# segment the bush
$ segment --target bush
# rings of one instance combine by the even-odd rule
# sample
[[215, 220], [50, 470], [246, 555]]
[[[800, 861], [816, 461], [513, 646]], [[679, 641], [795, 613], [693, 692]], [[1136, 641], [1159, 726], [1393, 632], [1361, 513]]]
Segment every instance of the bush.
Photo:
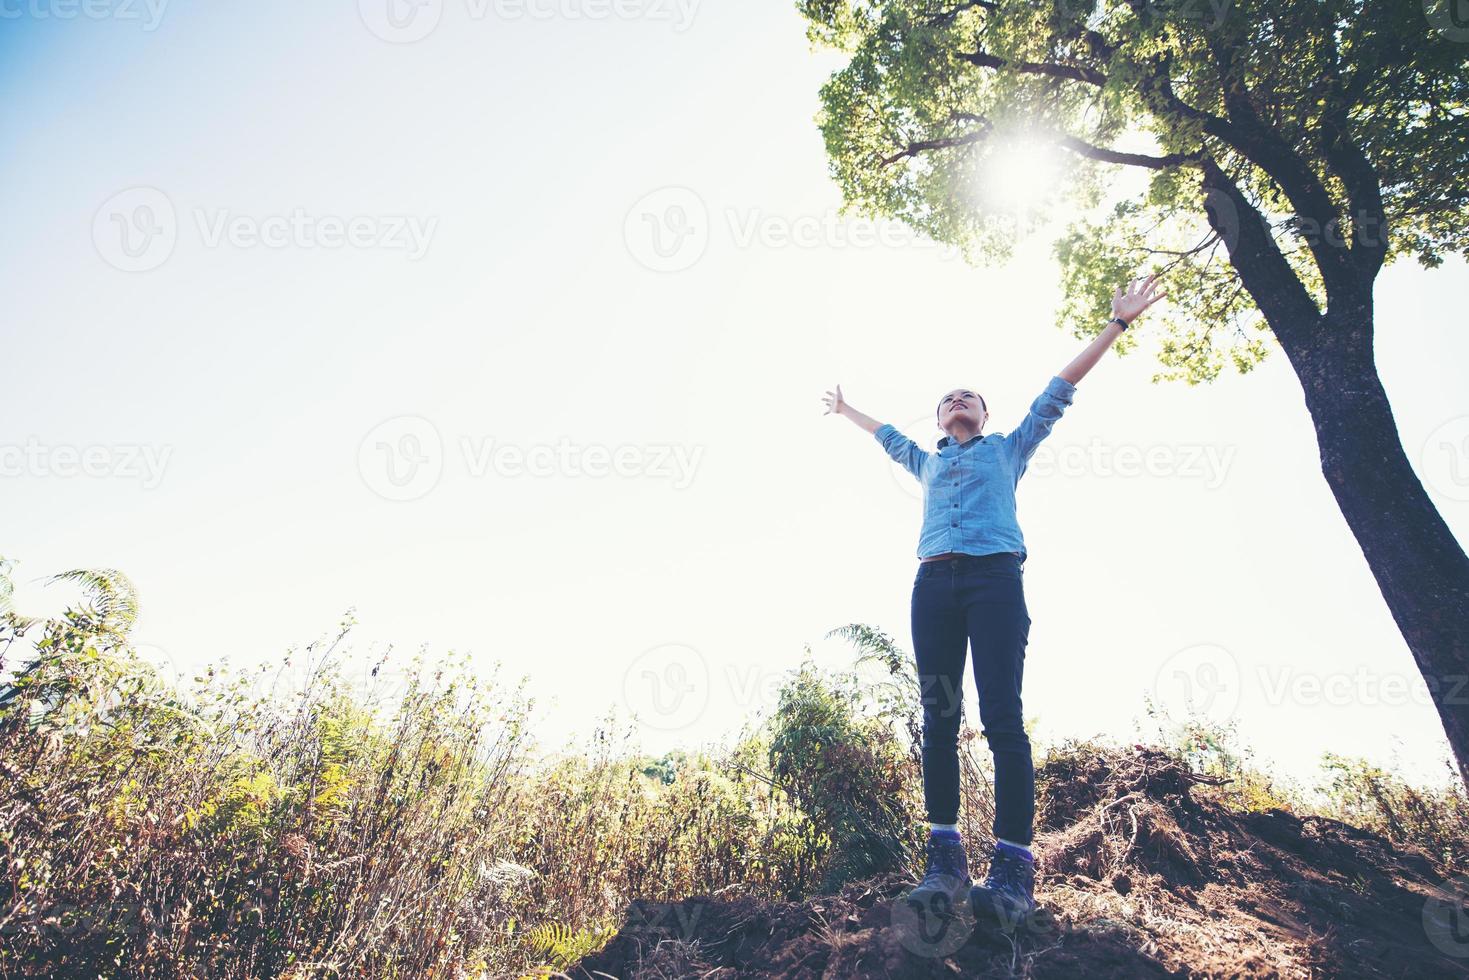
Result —
[[[907, 654], [869, 627], [847, 627], [863, 662], [880, 664], [878, 681], [803, 665], [785, 681], [773, 714], [723, 750], [648, 758], [609, 720], [582, 754], [541, 755], [532, 738], [531, 703], [519, 685], [475, 680], [464, 663], [409, 665], [399, 691], [364, 690], [345, 681], [350, 619], [332, 636], [286, 658], [300, 680], [288, 691], [265, 675], [209, 670], [184, 692], [164, 682], [126, 644], [137, 604], [126, 578], [113, 571], [64, 575], [87, 590], [87, 601], [51, 621], [30, 620], [13, 611], [0, 562], [0, 670], [29, 651], [0, 703], [0, 975], [173, 977], [514, 976], [560, 969], [606, 942], [634, 899], [662, 902], [703, 894], [795, 900], [889, 871], [916, 871], [923, 837], [916, 695]], [[1461, 787], [1418, 790], [1364, 763], [1332, 758], [1330, 811], [1461, 869], [1469, 859], [1469, 813]], [[1244, 808], [1299, 807], [1298, 798], [1253, 766], [1230, 730], [1193, 723], [1174, 729], [1170, 755], [1228, 784], [1208, 789]], [[1082, 804], [1104, 779], [1089, 775], [1106, 755], [1098, 745], [1067, 742], [1040, 766], [1041, 819]], [[969, 730], [960, 748], [964, 770], [963, 821], [988, 829], [988, 778], [971, 757]]]
[[914, 802], [910, 794], [915, 781], [910, 759], [884, 719], [858, 714], [859, 692], [854, 678], [846, 677], [827, 682], [808, 663], [783, 687], [771, 725], [770, 763], [777, 785], [790, 794], [810, 820], [817, 839], [827, 849], [821, 887], [826, 890], [838, 890], [842, 884], [900, 868], [907, 862], [912, 837]]
[[1380, 833], [1399, 846], [1417, 847], [1456, 874], [1469, 870], [1469, 796], [1452, 765], [1442, 786], [1417, 788], [1364, 760], [1327, 754], [1323, 761], [1326, 780], [1321, 788], [1329, 803], [1326, 813], [1344, 822]]
[[1193, 771], [1221, 783], [1217, 786], [1202, 786], [1200, 792], [1238, 810], [1249, 812], [1262, 812], [1275, 809], [1303, 812], [1310, 808], [1298, 786], [1275, 775], [1255, 759], [1253, 750], [1241, 742], [1237, 722], [1220, 723], [1194, 714], [1177, 721], [1148, 701], [1148, 713], [1158, 727], [1157, 742], [1161, 748]]
[[531, 705], [519, 687], [474, 680], [463, 664], [408, 667], [402, 689], [387, 697], [344, 680], [350, 620], [332, 637], [286, 659], [299, 681], [287, 691], [264, 675], [209, 670], [186, 692], [168, 686], [125, 642], [137, 604], [124, 577], [108, 573], [72, 578], [90, 591], [89, 601], [53, 621], [27, 620], [0, 603], [0, 654], [24, 649], [37, 634], [33, 655], [0, 698], [0, 837], [8, 858], [0, 867], [0, 974], [252, 977], [510, 975], [559, 964], [604, 942], [631, 900], [735, 891], [772, 898], [807, 889], [820, 877], [804, 816], [760, 769], [770, 743], [758, 733], [718, 756], [641, 757], [605, 725], [586, 754], [541, 757], [529, 735]]

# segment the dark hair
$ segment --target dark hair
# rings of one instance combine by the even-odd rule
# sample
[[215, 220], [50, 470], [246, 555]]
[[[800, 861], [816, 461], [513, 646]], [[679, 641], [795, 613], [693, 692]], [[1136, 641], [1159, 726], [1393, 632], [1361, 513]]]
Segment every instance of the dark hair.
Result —
[[[988, 414], [987, 404], [985, 402], [982, 395], [979, 395], [976, 391], [975, 396], [981, 401], [981, 406], [986, 415]], [[942, 398], [937, 407], [936, 405], [935, 413], [937, 422], [942, 406]]]

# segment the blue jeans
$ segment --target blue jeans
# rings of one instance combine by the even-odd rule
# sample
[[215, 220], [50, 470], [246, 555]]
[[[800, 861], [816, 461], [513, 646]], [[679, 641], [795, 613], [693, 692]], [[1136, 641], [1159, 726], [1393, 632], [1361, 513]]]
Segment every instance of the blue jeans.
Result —
[[962, 711], [966, 646], [972, 649], [980, 722], [994, 761], [995, 836], [1027, 846], [1033, 838], [1034, 774], [1030, 742], [1023, 728], [1021, 690], [1025, 650], [1031, 623], [1024, 597], [1021, 556], [1007, 552], [980, 556], [964, 556], [920, 563], [914, 583], [911, 606], [914, 649], [924, 715], [922, 739], [923, 785], [928, 820], [935, 823], [956, 823], [960, 804], [960, 772], [957, 743]]

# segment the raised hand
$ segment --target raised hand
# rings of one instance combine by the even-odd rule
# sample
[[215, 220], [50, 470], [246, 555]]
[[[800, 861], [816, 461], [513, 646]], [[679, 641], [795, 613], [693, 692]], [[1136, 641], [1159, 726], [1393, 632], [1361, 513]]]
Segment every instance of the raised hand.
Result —
[[[1158, 274], [1154, 274], [1142, 279], [1130, 280], [1126, 288], [1118, 287], [1112, 300], [1112, 317], [1120, 319], [1130, 326], [1150, 306], [1166, 294], [1156, 291]], [[1057, 376], [1075, 386], [1093, 368], [1126, 328], [1110, 322], [1098, 334]]]
[[842, 414], [846, 408], [846, 404], [842, 395], [840, 385], [837, 385], [835, 391], [828, 390], [823, 398], [823, 401], [826, 407], [824, 414]]
[[878, 421], [855, 409], [846, 402], [839, 385], [832, 391], [827, 391], [823, 399], [826, 409], [825, 414], [836, 414], [844, 416], [864, 430], [870, 433], [874, 432], [882, 425]]
[[1112, 301], [1112, 316], [1121, 318], [1130, 325], [1147, 309], [1156, 301], [1164, 297], [1165, 293], [1155, 293], [1157, 273], [1143, 279], [1131, 280], [1125, 290], [1118, 286]]

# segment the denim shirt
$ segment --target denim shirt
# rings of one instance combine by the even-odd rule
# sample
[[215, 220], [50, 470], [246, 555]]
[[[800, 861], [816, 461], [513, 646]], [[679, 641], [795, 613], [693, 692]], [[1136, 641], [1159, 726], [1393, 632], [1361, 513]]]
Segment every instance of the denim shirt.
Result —
[[1016, 516], [1015, 489], [1033, 453], [1072, 400], [1076, 386], [1056, 376], [1030, 406], [1029, 413], [1011, 433], [976, 436], [961, 445], [947, 435], [940, 439], [934, 452], [927, 452], [889, 423], [880, 426], [873, 434], [890, 456], [918, 479], [923, 488], [924, 514], [917, 555], [922, 558], [953, 552], [974, 555], [1010, 552], [1024, 560], [1027, 554]]

